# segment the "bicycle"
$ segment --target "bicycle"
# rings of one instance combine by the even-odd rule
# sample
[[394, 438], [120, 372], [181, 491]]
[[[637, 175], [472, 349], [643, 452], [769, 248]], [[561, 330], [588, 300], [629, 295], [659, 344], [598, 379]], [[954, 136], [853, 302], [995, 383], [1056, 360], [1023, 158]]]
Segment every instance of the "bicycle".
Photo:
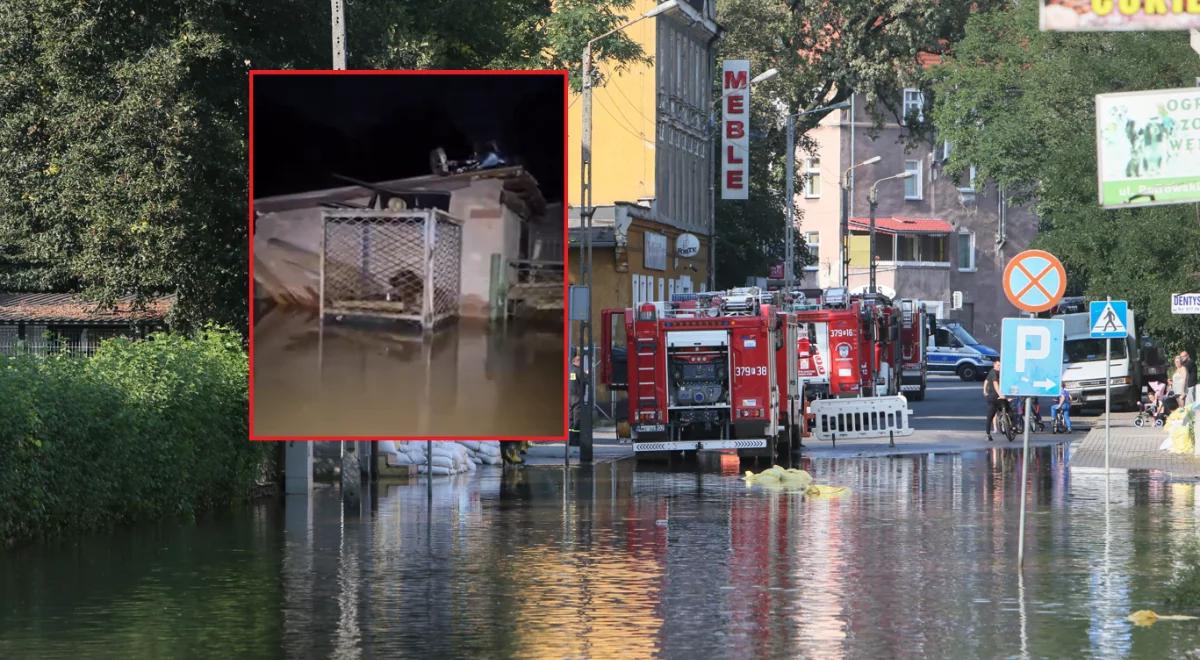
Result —
[[1009, 442], [1013, 442], [1016, 435], [1016, 431], [1010, 402], [1006, 401], [1006, 405], [1001, 408], [996, 418], [998, 427], [1001, 434], [1005, 436]]

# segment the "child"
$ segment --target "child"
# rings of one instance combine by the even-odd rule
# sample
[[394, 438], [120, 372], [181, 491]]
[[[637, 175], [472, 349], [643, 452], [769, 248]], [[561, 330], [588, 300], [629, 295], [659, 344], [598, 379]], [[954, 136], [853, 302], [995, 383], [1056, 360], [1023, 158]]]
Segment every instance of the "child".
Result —
[[1051, 409], [1052, 416], [1056, 416], [1060, 408], [1063, 412], [1063, 419], [1066, 430], [1069, 434], [1072, 431], [1070, 415], [1070, 398], [1067, 392], [1063, 390], [1058, 397]]

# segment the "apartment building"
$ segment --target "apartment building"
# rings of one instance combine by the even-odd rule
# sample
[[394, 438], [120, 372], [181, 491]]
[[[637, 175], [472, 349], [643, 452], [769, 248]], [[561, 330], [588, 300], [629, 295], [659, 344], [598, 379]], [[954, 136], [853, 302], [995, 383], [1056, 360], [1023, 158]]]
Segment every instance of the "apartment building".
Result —
[[[955, 180], [943, 171], [954, 145], [940, 140], [906, 146], [909, 129], [891, 120], [872, 138], [867, 133], [873, 122], [860, 94], [855, 96], [852, 107], [829, 114], [809, 135], [818, 145], [814, 154], [798, 152], [796, 205], [800, 213], [799, 230], [818, 259], [803, 273], [805, 287], [841, 286], [844, 272], [851, 290], [869, 286], [870, 258], [875, 260], [877, 289], [894, 296], [921, 299], [939, 318], [958, 319], [981, 341], [999, 344], [1001, 319], [1018, 313], [1002, 293], [1001, 276], [1007, 260], [1028, 247], [1037, 231], [1037, 219], [1029, 208], [1012, 205], [997, 184], [977, 180], [973, 170]], [[878, 155], [880, 162], [856, 168], [847, 179], [849, 194], [849, 254], [840, 242], [841, 194], [839, 183], [848, 168]], [[912, 171], [912, 177], [878, 183], [875, 254], [869, 249], [869, 187], [886, 176]], [[906, 115], [928, 113], [927, 96], [921, 89], [905, 89], [899, 101]]]

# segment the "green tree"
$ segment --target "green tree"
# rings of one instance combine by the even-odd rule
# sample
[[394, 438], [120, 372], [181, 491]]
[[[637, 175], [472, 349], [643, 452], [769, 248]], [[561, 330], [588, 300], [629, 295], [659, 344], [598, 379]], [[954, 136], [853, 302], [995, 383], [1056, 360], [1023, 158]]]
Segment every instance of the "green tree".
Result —
[[1032, 203], [1041, 223], [1036, 245], [1055, 253], [1066, 265], [1072, 290], [1089, 296], [1128, 299], [1138, 315], [1140, 327], [1175, 349], [1200, 346], [1200, 328], [1191, 318], [1171, 315], [1169, 294], [1200, 287], [1200, 223], [1194, 206], [1164, 206], [1125, 210], [1104, 210], [1098, 206], [1095, 135], [1095, 94], [1194, 85], [1200, 64], [1184, 33], [1052, 33], [1038, 30], [1038, 3], [1012, 3], [971, 16], [965, 37], [956, 44], [943, 65], [931, 71], [935, 97], [932, 119], [942, 136], [954, 144], [947, 171], [960, 173], [973, 164], [979, 177], [998, 181], [1020, 201]]
[[[754, 87], [752, 93], [750, 202], [717, 202], [718, 286], [742, 285], [747, 275], [763, 276], [771, 265], [782, 261], [786, 206], [784, 191], [785, 122], [786, 114], [843, 102], [858, 92], [878, 125], [890, 117], [910, 124], [916, 137], [929, 130], [913, 117], [901, 117], [901, 88], [918, 86], [923, 77], [922, 54], [940, 54], [961, 37], [970, 11], [969, 3], [899, 0], [883, 3], [860, 0], [719, 0], [717, 13], [726, 32], [719, 46], [719, 59], [749, 59], [754, 73], [774, 67], [780, 70], [778, 78]], [[800, 148], [812, 152], [814, 144], [804, 137], [829, 111], [805, 115], [796, 120]], [[999, 0], [981, 0], [971, 4], [981, 9], [999, 4]], [[808, 258], [798, 238], [797, 262]]]
[[[0, 290], [82, 290], [107, 303], [122, 295], [180, 294], [176, 322], [193, 326], [206, 319], [246, 327], [248, 270], [247, 73], [250, 68], [327, 68], [330, 64], [330, 3], [306, 0], [127, 0], [123, 2], [86, 2], [78, 0], [7, 0], [0, 4], [0, 261]], [[349, 67], [578, 67], [583, 40], [619, 22], [632, 0], [507, 0], [495, 2], [365, 0], [347, 4]], [[645, 57], [636, 45], [621, 37], [605, 41], [597, 54], [600, 59], [619, 62]]]

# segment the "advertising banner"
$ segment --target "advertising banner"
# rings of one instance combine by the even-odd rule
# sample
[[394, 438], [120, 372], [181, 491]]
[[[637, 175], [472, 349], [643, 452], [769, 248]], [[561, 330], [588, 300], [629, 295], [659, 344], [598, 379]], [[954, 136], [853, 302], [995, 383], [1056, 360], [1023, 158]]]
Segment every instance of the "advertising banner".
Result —
[[1200, 0], [1041, 0], [1040, 27], [1042, 31], [1125, 31], [1184, 30], [1200, 28]]
[[750, 64], [748, 60], [724, 60], [721, 104], [722, 108], [721, 199], [748, 200], [749, 170], [749, 126], [750, 104], [749, 76]]
[[1108, 208], [1200, 202], [1200, 88], [1183, 88], [1097, 95], [1096, 107], [1099, 201], [1101, 206]]
[[1200, 314], [1200, 293], [1191, 293], [1187, 294], [1172, 294], [1171, 308], [1173, 314]]

